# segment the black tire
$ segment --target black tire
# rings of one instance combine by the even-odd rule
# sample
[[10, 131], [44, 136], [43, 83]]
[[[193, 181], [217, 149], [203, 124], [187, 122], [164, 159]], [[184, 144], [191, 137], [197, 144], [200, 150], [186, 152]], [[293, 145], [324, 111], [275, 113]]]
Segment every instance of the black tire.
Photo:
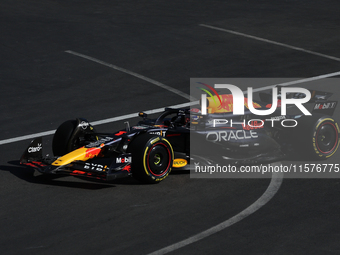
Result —
[[62, 156], [68, 153], [72, 150], [71, 145], [70, 139], [76, 128], [77, 122], [76, 120], [68, 120], [60, 125], [56, 131], [53, 138], [52, 145], [53, 154], [56, 156]]
[[158, 183], [166, 178], [171, 171], [173, 162], [174, 155], [172, 147], [168, 140], [164, 138], [159, 136], [155, 136], [148, 134], [141, 134], [133, 139], [129, 145], [128, 152], [132, 153], [132, 171], [133, 177], [142, 182], [147, 183]]
[[62, 156], [91, 142], [97, 141], [98, 137], [95, 135], [96, 131], [95, 130], [86, 119], [79, 118], [75, 120], [69, 120], [61, 124], [56, 131], [53, 138], [52, 145], [53, 154], [56, 156]]
[[339, 127], [336, 121], [332, 117], [319, 114], [312, 114], [314, 115], [309, 117], [307, 116], [300, 120], [301, 124], [299, 128], [299, 133], [300, 149], [306, 153], [308, 157], [314, 160], [319, 160], [326, 159], [334, 155], [338, 148], [339, 144]]

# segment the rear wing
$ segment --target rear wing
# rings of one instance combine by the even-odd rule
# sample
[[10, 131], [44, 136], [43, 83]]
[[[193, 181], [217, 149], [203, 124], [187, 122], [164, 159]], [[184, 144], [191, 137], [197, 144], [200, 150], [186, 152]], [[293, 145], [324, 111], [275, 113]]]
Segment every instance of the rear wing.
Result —
[[[309, 90], [311, 94], [311, 98], [307, 104], [314, 104], [312, 108], [312, 113], [321, 113], [327, 115], [333, 115], [334, 112], [337, 105], [337, 101], [331, 101], [327, 100], [333, 95], [333, 93], [321, 91], [313, 90]], [[260, 92], [259, 94], [261, 102], [272, 103], [272, 91], [268, 92]], [[305, 97], [305, 94], [301, 93], [287, 93], [286, 98], [292, 99], [295, 98], [301, 98]], [[278, 88], [278, 99], [281, 99], [281, 86], [277, 86]]]
[[334, 112], [337, 105], [337, 101], [327, 101], [323, 102], [316, 102], [314, 105], [312, 112], [315, 113], [320, 113], [332, 116]]
[[[333, 93], [321, 91], [313, 90], [309, 90], [311, 94], [311, 101], [310, 99], [309, 103], [320, 102], [318, 101], [322, 102], [328, 100], [333, 94]], [[262, 101], [268, 103], [272, 101], [272, 90], [269, 91], [271, 92], [260, 92], [259, 94], [261, 102]], [[305, 97], [305, 94], [303, 93], [287, 93], [286, 98], [291, 98], [289, 99], [296, 98], [301, 98]], [[277, 86], [278, 90], [278, 99], [281, 99], [281, 90], [282, 86]]]
[[311, 93], [311, 98], [310, 103], [314, 103], [313, 110], [312, 108], [312, 113], [320, 113], [332, 116], [334, 112], [337, 105], [337, 101], [331, 101], [327, 100], [333, 95], [333, 93], [320, 91], [312, 90]]

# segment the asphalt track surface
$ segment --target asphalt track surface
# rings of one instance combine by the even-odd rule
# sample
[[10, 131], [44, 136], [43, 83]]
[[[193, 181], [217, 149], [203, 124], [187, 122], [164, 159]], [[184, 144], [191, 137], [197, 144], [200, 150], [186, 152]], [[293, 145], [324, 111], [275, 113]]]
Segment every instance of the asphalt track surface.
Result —
[[[92, 122], [137, 112], [189, 102], [184, 97], [189, 94], [189, 81], [191, 77], [287, 78], [293, 80], [333, 73], [340, 71], [339, 29], [340, 23], [338, 12], [340, 5], [338, 1], [222, 1], [150, 1], [143, 3], [136, 1], [16, 1], [3, 0], [0, 4], [0, 34], [1, 124], [0, 141], [56, 129], [64, 120], [85, 117]], [[29, 140], [21, 140], [0, 145], [1, 156], [0, 167], [0, 254], [148, 254], [177, 244], [239, 215], [244, 210], [255, 203], [264, 194], [271, 183], [271, 179], [192, 179], [188, 173], [174, 173], [158, 185], [143, 185], [132, 179], [105, 183], [70, 177], [52, 179], [36, 176], [17, 163]], [[266, 203], [229, 226], [201, 240], [170, 250], [170, 254], [340, 254], [339, 179], [284, 179]], [[335, 83], [319, 80], [301, 86], [327, 89], [339, 94], [339, 86]], [[66, 52], [77, 52], [129, 71], [130, 74]], [[114, 131], [123, 126], [123, 120], [97, 126], [100, 131]], [[180, 91], [183, 95], [176, 94], [151, 82], [132, 75], [138, 74]], [[340, 163], [339, 152], [326, 163]], [[49, 144], [53, 136], [44, 136], [44, 143]], [[241, 34], [213, 29], [206, 26], [230, 30]], [[130, 123], [136, 122], [138, 118], [129, 118]], [[340, 121], [338, 109], [334, 117]]]

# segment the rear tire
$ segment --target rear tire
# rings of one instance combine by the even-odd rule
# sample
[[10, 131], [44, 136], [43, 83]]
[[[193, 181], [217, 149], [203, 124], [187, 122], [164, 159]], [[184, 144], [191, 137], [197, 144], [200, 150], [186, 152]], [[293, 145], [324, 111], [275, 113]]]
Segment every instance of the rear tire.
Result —
[[309, 117], [303, 117], [301, 125], [299, 131], [300, 139], [300, 146], [301, 150], [306, 152], [307, 156], [314, 160], [326, 159], [334, 155], [337, 150], [339, 146], [339, 127], [336, 121], [332, 117], [318, 114], [314, 114], [313, 116]]
[[133, 139], [130, 144], [128, 148], [128, 152], [132, 153], [132, 171], [133, 177], [142, 182], [147, 183], [158, 183], [167, 177], [171, 171], [173, 162], [174, 155], [172, 147], [168, 140], [162, 137], [158, 136], [153, 136], [149, 134], [141, 134]]

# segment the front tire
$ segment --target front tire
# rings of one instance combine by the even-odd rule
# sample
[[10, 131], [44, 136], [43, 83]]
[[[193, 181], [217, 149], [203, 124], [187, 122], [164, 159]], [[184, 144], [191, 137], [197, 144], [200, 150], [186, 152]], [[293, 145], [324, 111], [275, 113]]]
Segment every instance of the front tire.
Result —
[[132, 153], [132, 171], [133, 177], [142, 182], [147, 183], [158, 183], [163, 180], [168, 176], [171, 171], [173, 162], [174, 155], [172, 147], [168, 140], [162, 137], [158, 136], [153, 136], [149, 134], [141, 134], [133, 139], [129, 145], [128, 152]]
[[98, 137], [94, 135], [95, 130], [86, 119], [77, 119], [75, 120], [70, 120], [66, 121], [59, 126], [54, 135], [52, 143], [52, 148], [54, 156], [62, 156], [68, 153], [85, 145], [90, 142], [98, 140]]
[[77, 123], [76, 120], [68, 120], [61, 124], [56, 131], [53, 138], [52, 145], [53, 154], [56, 156], [62, 156], [66, 154], [72, 150], [71, 142], [70, 140], [76, 128]]

